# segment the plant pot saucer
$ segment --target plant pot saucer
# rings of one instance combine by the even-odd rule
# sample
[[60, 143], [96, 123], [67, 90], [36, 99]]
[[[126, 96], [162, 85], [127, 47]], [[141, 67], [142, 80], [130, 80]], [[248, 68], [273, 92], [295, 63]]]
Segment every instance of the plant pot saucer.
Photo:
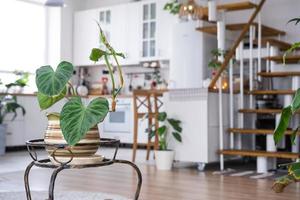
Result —
[[[86, 165], [99, 164], [104, 160], [104, 156], [100, 155], [93, 155], [91, 156], [73, 157], [73, 160], [67, 165]], [[56, 165], [60, 165], [62, 164], [70, 161], [70, 157], [60, 156], [56, 156], [56, 161], [52, 156], [48, 156], [52, 163]]]

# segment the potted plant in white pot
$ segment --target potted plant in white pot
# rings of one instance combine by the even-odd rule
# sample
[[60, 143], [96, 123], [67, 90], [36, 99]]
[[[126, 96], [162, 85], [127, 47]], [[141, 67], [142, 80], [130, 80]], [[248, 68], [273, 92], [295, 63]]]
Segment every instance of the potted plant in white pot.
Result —
[[[4, 155], [5, 154], [6, 142], [6, 124], [4, 124], [4, 120], [5, 120], [8, 114], [13, 114], [11, 120], [14, 120], [17, 116], [17, 110], [20, 109], [23, 115], [25, 115], [25, 111], [24, 107], [19, 104], [18, 104], [16, 96], [9, 94], [10, 89], [13, 87], [18, 87], [22, 88], [27, 85], [29, 74], [27, 73], [20, 73], [16, 75], [20, 75], [21, 77], [14, 82], [4, 85], [5, 87], [5, 92], [0, 97], [0, 155]], [[1, 86], [4, 83], [0, 82]]]
[[156, 150], [155, 153], [156, 168], [159, 170], [170, 170], [172, 167], [173, 162], [175, 155], [175, 154], [174, 150], [169, 149], [168, 146], [170, 139], [174, 139], [179, 142], [182, 142], [181, 132], [182, 133], [181, 121], [176, 119], [170, 118], [169, 119], [166, 112], [162, 112], [158, 114], [158, 119], [161, 124], [162, 122], [162, 126], [161, 126], [156, 130], [152, 130], [150, 134], [152, 138], [156, 133], [158, 134], [159, 150]]

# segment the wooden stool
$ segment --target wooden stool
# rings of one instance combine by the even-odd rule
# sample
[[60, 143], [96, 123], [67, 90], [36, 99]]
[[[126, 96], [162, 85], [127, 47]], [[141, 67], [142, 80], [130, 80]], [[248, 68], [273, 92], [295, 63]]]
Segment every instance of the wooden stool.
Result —
[[[160, 107], [163, 105], [162, 101], [157, 97], [162, 97], [163, 91], [151, 90], [134, 90], [133, 93], [134, 116], [134, 129], [133, 148], [133, 152], [132, 161], [135, 162], [136, 155], [136, 151], [138, 146], [138, 120], [143, 118], [147, 118], [148, 122], [147, 128], [148, 132], [147, 151], [146, 160], [149, 160], [149, 158], [151, 147], [154, 147], [155, 151], [159, 149], [158, 136], [157, 131], [155, 134], [155, 138], [154, 142], [151, 141], [150, 130], [152, 130], [153, 124], [155, 128], [156, 131], [159, 127], [159, 125], [158, 116]], [[153, 123], [154, 120], [154, 125]]]

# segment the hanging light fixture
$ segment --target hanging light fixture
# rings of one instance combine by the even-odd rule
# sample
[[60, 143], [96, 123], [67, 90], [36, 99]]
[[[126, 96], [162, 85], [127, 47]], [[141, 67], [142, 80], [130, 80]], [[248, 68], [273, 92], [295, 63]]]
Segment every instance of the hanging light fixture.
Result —
[[29, 3], [32, 3], [38, 5], [46, 6], [51, 7], [64, 7], [67, 5], [64, 2], [64, 0], [19, 0], [22, 1]]
[[179, 15], [179, 16], [181, 19], [190, 20], [198, 20], [203, 19], [205, 13], [204, 12], [204, 8], [201, 6], [197, 5], [195, 1], [193, 0], [188, 0], [187, 3], [182, 4], [180, 8]]
[[64, 7], [65, 6], [64, 1], [65, 0], [48, 0], [45, 2], [45, 6], [56, 7]]

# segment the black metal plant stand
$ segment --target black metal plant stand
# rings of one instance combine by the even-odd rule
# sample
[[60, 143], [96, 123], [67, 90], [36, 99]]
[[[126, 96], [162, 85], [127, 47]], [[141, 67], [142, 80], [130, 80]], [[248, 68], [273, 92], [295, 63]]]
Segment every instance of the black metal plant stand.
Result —
[[[55, 144], [46, 144], [43, 139], [31, 140], [26, 143], [28, 152], [33, 160], [27, 167], [25, 171], [24, 178], [26, 193], [27, 200], [32, 200], [31, 195], [29, 183], [29, 173], [33, 166], [44, 168], [50, 168], [54, 169], [50, 180], [49, 191], [49, 196], [48, 200], [54, 200], [54, 191], [55, 181], [57, 176], [60, 171], [67, 169], [80, 169], [87, 168], [108, 166], [114, 164], [123, 164], [131, 166], [136, 172], [138, 177], [138, 182], [135, 194], [134, 200], [138, 200], [142, 184], [142, 176], [140, 171], [138, 167], [133, 163], [129, 161], [125, 160], [119, 160], [115, 158], [117, 154], [120, 142], [119, 140], [113, 139], [101, 138], [99, 144], [100, 145], [112, 145], [116, 148], [113, 157], [110, 159], [105, 158], [102, 162], [95, 164], [76, 165], [70, 164], [73, 159], [73, 155], [68, 162], [62, 162], [58, 161], [55, 157], [55, 152], [59, 149], [65, 149], [69, 151], [71, 155], [72, 155], [72, 151], [68, 149], [68, 144], [53, 145]], [[53, 164], [49, 159], [43, 159], [39, 160], [36, 152], [36, 148], [42, 148], [50, 147], [55, 149], [53, 153], [53, 159], [60, 164], [58, 165]]]

